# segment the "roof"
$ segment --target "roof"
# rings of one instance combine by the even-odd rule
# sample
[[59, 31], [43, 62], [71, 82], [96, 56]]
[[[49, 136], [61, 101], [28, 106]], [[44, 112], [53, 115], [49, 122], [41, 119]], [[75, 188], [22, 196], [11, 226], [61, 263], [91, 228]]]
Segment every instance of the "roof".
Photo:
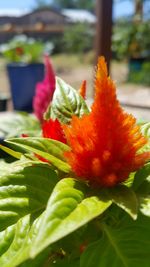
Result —
[[92, 23], [90, 24], [96, 23], [96, 16], [87, 10], [81, 9], [64, 9], [60, 12], [68, 18], [68, 22], [72, 22], [74, 23], [81, 22], [84, 23], [82, 22]]
[[61, 17], [69, 23], [79, 23], [77, 22], [85, 23], [83, 22], [92, 24], [96, 23], [96, 16], [87, 10], [81, 9], [67, 9], [57, 10], [53, 8], [41, 8], [43, 9], [38, 9], [31, 11], [30, 11], [26, 9], [0, 9], [0, 18], [2, 21], [2, 18], [8, 18], [9, 21], [14, 18], [15, 19], [20, 20], [20, 23], [22, 19], [26, 18], [35, 14], [47, 12], [51, 12]]
[[38, 23], [42, 23], [45, 25], [62, 25], [66, 24], [66, 18], [62, 13], [57, 11], [57, 10], [50, 8], [44, 8], [40, 9], [37, 9], [30, 12], [24, 12], [16, 9], [8, 10], [7, 8], [7, 12], [0, 13], [1, 14], [3, 14], [3, 16], [0, 15], [0, 25], [4, 25], [8, 23], [12, 23], [10, 24], [21, 26], [26, 25], [32, 25], [32, 26]]
[[55, 8], [51, 7], [45, 7], [41, 8], [38, 8], [33, 10], [29, 12], [27, 12], [24, 14], [22, 15], [30, 15], [38, 13], [47, 12], [51, 12], [56, 14], [60, 16], [65, 18], [65, 17], [64, 13], [63, 15], [61, 11]]

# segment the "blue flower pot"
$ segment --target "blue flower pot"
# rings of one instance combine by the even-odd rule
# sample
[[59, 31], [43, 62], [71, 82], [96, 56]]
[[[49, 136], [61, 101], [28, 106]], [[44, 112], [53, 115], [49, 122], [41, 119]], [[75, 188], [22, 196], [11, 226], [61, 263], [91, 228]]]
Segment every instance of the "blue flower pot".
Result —
[[132, 72], [137, 72], [141, 71], [143, 63], [146, 61], [146, 58], [130, 58], [129, 61], [129, 71]]
[[43, 80], [44, 76], [44, 64], [40, 63], [28, 64], [13, 63], [7, 65], [7, 69], [9, 78], [11, 92], [14, 108], [16, 110], [30, 112], [32, 112], [32, 105], [33, 97], [35, 93], [35, 89], [36, 83]]

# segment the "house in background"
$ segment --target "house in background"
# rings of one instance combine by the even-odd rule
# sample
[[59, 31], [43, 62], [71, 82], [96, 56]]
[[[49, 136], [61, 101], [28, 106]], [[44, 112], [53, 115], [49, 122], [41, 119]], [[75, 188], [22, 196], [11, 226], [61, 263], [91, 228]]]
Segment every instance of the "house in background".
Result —
[[47, 40], [51, 34], [51, 36], [60, 35], [64, 32], [64, 28], [66, 24], [66, 18], [64, 15], [57, 11], [49, 8], [42, 8], [44, 9], [39, 9], [32, 12], [31, 12], [17, 16], [0, 16], [0, 43], [4, 43], [11, 39], [14, 35], [23, 34], [27, 35], [28, 37], [32, 37], [44, 40]]
[[84, 10], [77, 10], [69, 9], [59, 10], [59, 11], [52, 8], [41, 8], [43, 9], [38, 9], [31, 12], [21, 12], [17, 11], [12, 14], [5, 12], [5, 14], [0, 13], [0, 43], [5, 43], [15, 35], [21, 34], [25, 34], [29, 37], [33, 37], [38, 39], [47, 40], [51, 37], [59, 36], [63, 34], [66, 25], [71, 24], [82, 22], [96, 25], [95, 24], [97, 18], [93, 14], [88, 11]]

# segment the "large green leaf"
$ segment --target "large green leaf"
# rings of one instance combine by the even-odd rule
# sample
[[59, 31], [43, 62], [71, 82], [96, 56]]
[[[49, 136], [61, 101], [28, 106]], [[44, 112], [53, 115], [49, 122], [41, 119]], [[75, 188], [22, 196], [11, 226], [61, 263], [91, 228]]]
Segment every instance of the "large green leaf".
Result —
[[131, 187], [134, 181], [135, 173], [136, 172], [131, 172], [129, 175], [128, 179], [123, 182], [122, 184], [128, 187]]
[[7, 138], [20, 136], [22, 134], [27, 134], [30, 136], [38, 136], [40, 132], [40, 126], [39, 122], [34, 116], [30, 115], [27, 113], [9, 113], [0, 116], [0, 137]]
[[[51, 250], [49, 247], [43, 251], [38, 255], [37, 256], [37, 257], [33, 259], [29, 259], [24, 262], [20, 264], [18, 265], [20, 266], [16, 265], [19, 267], [51, 267], [50, 263], [51, 261], [52, 255]], [[30, 244], [32, 247], [32, 243]], [[30, 248], [30, 247], [29, 245], [29, 250]]]
[[49, 165], [45, 164], [41, 164], [34, 162], [34, 166], [32, 162], [28, 162], [21, 163], [20, 161], [9, 165], [9, 167], [3, 171], [0, 177], [0, 246], [0, 252], [1, 256], [0, 261], [0, 266], [5, 267], [10, 267], [16, 266], [25, 260], [29, 258], [29, 252], [31, 243], [32, 245], [32, 240], [38, 231], [39, 224], [42, 214], [39, 218], [39, 216], [45, 209], [48, 199], [57, 181], [57, 176], [55, 172], [51, 169]]
[[49, 245], [64, 237], [74, 231], [94, 218], [101, 214], [111, 205], [111, 201], [104, 200], [100, 198], [94, 196], [86, 198], [85, 199], [82, 191], [78, 189], [78, 182], [71, 178], [65, 178], [58, 183], [52, 193], [50, 198], [46, 209], [45, 214], [42, 220], [38, 235], [33, 243], [33, 246], [31, 256], [33, 257]]
[[7, 153], [13, 157], [17, 159], [20, 159], [22, 155], [22, 153], [18, 152], [15, 151], [5, 146], [0, 144], [0, 149]]
[[134, 219], [138, 218], [137, 217], [138, 209], [138, 201], [136, 195], [132, 189], [124, 185], [119, 185], [115, 187], [107, 190], [107, 194], [110, 199], [112, 199], [112, 201], [124, 210]]
[[142, 184], [150, 175], [150, 163], [147, 163], [146, 165], [135, 173], [134, 180], [132, 187], [135, 189], [133, 190], [137, 190]]
[[150, 217], [150, 194], [147, 196], [140, 196], [139, 201], [140, 199], [140, 209], [141, 213], [142, 213], [146, 216]]
[[65, 161], [63, 154], [65, 151], [70, 149], [68, 146], [62, 143], [61, 142], [46, 138], [39, 138], [34, 137], [32, 138], [29, 137], [25, 138], [19, 138], [7, 140], [7, 142], [16, 146], [20, 148], [22, 148], [30, 152], [36, 153], [37, 154], [49, 161], [51, 161], [49, 162], [60, 170], [64, 172], [70, 172], [71, 169], [69, 165]]
[[146, 179], [141, 185], [136, 192], [139, 200], [139, 207], [141, 212], [145, 215], [150, 217], [150, 174]]
[[149, 137], [150, 137], [150, 122], [146, 123], [141, 126], [141, 131], [144, 136]]
[[79, 259], [73, 261], [69, 260], [59, 260], [50, 265], [49, 267], [80, 267], [80, 263]]
[[[26, 242], [27, 238], [29, 243], [30, 241], [28, 234], [30, 229], [30, 215], [28, 215], [23, 217], [19, 220], [13, 225], [9, 227], [1, 233], [1, 238], [2, 236], [0, 243], [1, 247], [3, 247], [2, 255], [0, 258], [0, 266], [16, 266], [30, 256], [28, 254], [28, 249], [29, 247]], [[26, 243], [26, 249], [24, 249], [24, 243]]]
[[80, 117], [84, 114], [89, 112], [88, 108], [84, 100], [75, 89], [74, 89], [69, 85], [65, 83], [62, 79], [58, 78], [56, 80], [56, 89], [54, 93], [53, 100], [52, 102], [49, 110], [45, 115], [47, 119], [51, 117], [52, 119], [56, 119], [56, 118], [63, 123], [69, 123], [73, 115], [79, 116]]
[[146, 123], [141, 126], [141, 130], [142, 134], [146, 137], [148, 141], [146, 145], [139, 150], [142, 152], [150, 151], [150, 122], [149, 122], [147, 123]]
[[111, 227], [101, 222], [99, 226], [103, 234], [102, 238], [90, 245], [81, 256], [81, 262], [80, 267], [109, 267], [107, 266], [116, 267], [149, 267], [150, 265], [150, 218], [143, 216], [139, 217], [138, 220], [134, 221], [129, 218], [125, 216], [120, 223], [118, 227]]
[[32, 242], [35, 236], [38, 233], [39, 225], [41, 218], [42, 217], [37, 217], [37, 218], [33, 223], [33, 219], [31, 215], [27, 215], [19, 220], [16, 224], [10, 227], [8, 227], [8, 229], [2, 233], [2, 238], [5, 238], [0, 242], [4, 243], [8, 242], [8, 234], [6, 235], [7, 232], [9, 232], [9, 235], [12, 235], [12, 239], [11, 242], [9, 241], [8, 247], [5, 246], [5, 251], [3, 251], [3, 255], [0, 258], [0, 266], [9, 267], [18, 266], [21, 262], [21, 266], [25, 266], [40, 267], [42, 262], [46, 260], [49, 253], [50, 256], [51, 252], [51, 251], [49, 247], [40, 254], [33, 260], [29, 259], [31, 247], [32, 247]]
[[24, 216], [29, 213], [35, 212], [36, 210], [40, 210], [40, 205], [43, 211], [43, 205], [46, 205], [48, 199], [51, 191], [56, 182], [56, 175], [54, 171], [49, 167], [45, 164], [46, 165], [37, 164], [24, 167], [24, 165], [14, 164], [10, 164], [8, 169], [4, 171], [0, 177], [0, 230], [4, 230], [5, 228], [18, 221], [18, 219]]

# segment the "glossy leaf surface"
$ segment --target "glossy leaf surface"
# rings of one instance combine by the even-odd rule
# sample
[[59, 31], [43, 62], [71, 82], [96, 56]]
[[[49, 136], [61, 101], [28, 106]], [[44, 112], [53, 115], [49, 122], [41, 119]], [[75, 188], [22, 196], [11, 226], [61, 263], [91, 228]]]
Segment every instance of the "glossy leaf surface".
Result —
[[38, 235], [33, 245], [32, 253], [31, 253], [33, 257], [42, 250], [49, 245], [64, 237], [77, 229], [91, 220], [101, 214], [111, 205], [111, 201], [104, 201], [97, 197], [93, 196], [84, 199], [84, 195], [81, 190], [77, 189], [78, 183], [74, 179], [70, 178], [65, 178], [58, 183], [55, 188], [49, 200], [45, 213], [43, 220], [42, 220]]
[[57, 118], [60, 122], [65, 123], [69, 123], [73, 115], [79, 116], [80, 117], [84, 114], [89, 112], [88, 108], [83, 98], [78, 94], [76, 90], [59, 78], [57, 78], [56, 83], [56, 89], [54, 93], [53, 100], [51, 104], [50, 113], [49, 117], [53, 118], [51, 119], [55, 119]]
[[17, 162], [12, 164], [9, 164], [9, 168], [5, 169], [2, 173], [0, 177], [0, 246], [0, 266], [9, 267], [17, 266], [20, 263], [29, 258], [29, 251], [32, 240], [37, 233], [39, 224], [40, 216], [46, 207], [47, 201], [57, 181], [57, 177], [55, 173], [47, 164], [31, 163], [25, 163]]
[[32, 138], [29, 137], [25, 138], [19, 138], [7, 140], [8, 143], [15, 145], [15, 146], [26, 150], [27, 151], [32, 152], [42, 157], [47, 160], [53, 165], [62, 171], [67, 172], [71, 171], [70, 170], [70, 168], [69, 164], [66, 163], [63, 156], [64, 151], [68, 150], [69, 148], [68, 146], [62, 143], [61, 142], [46, 138]]
[[114, 226], [113, 228], [105, 224], [100, 224], [100, 228], [103, 232], [102, 238], [90, 245], [82, 255], [81, 258], [81, 267], [109, 267], [107, 266], [116, 267], [139, 267], [143, 266], [145, 267], [149, 267], [150, 259], [149, 246], [150, 248], [150, 219], [146, 217], [142, 216], [135, 221], [126, 216], [125, 216], [116, 228]]

